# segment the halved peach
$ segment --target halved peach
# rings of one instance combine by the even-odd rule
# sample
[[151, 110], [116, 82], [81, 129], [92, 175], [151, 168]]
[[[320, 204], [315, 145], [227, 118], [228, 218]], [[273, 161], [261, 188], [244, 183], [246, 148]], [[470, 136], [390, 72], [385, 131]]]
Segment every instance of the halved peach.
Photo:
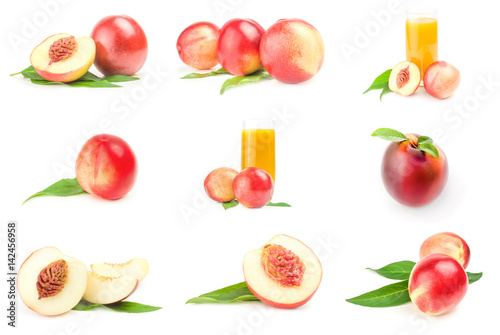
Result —
[[125, 263], [115, 264], [102, 262], [98, 263], [91, 264], [91, 268], [92, 272], [98, 275], [108, 277], [119, 277], [123, 276], [135, 278], [141, 281], [145, 278], [149, 270], [149, 266], [147, 260], [143, 258], [135, 258]]
[[82, 297], [87, 301], [96, 304], [109, 304], [121, 301], [123, 300], [133, 293], [139, 282], [137, 278], [123, 276], [114, 278], [99, 275], [90, 271], [89, 270], [88, 275], [87, 287]]
[[77, 80], [85, 74], [93, 63], [95, 56], [96, 47], [93, 39], [89, 37], [84, 37], [76, 38], [71, 35], [62, 33], [50, 36], [35, 48], [31, 54], [30, 61], [38, 74], [47, 80], [61, 82], [69, 82]]
[[26, 259], [19, 269], [18, 278], [18, 288], [20, 297], [27, 307], [40, 314], [45, 315], [56, 315], [64, 313], [76, 306], [81, 299], [86, 289], [87, 283], [87, 270], [84, 263], [63, 254], [57, 248], [51, 247], [45, 247], [34, 252]]
[[244, 257], [243, 268], [245, 279], [248, 287], [253, 294], [263, 302], [274, 307], [285, 308], [293, 308], [301, 306], [311, 299], [318, 288], [322, 277], [322, 268], [319, 260], [311, 249], [298, 240], [286, 235], [276, 235], [269, 242], [259, 249], [248, 252]]
[[388, 82], [390, 90], [404, 96], [411, 95], [416, 91], [420, 84], [421, 78], [420, 71], [417, 65], [411, 62], [407, 61], [403, 61], [395, 66], [392, 70]]

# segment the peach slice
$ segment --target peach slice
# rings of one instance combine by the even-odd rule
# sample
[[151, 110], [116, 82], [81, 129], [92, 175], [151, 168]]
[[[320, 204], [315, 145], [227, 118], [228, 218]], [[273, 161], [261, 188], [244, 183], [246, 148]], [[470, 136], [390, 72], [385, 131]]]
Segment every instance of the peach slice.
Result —
[[139, 281], [142, 281], [147, 275], [149, 270], [149, 266], [147, 260], [143, 258], [135, 258], [125, 263], [115, 264], [102, 262], [98, 263], [91, 264], [91, 268], [92, 272], [98, 275], [106, 277], [111, 277], [113, 278], [122, 276], [135, 278]]
[[123, 276], [114, 278], [105, 276], [101, 276], [90, 271], [89, 270], [88, 275], [87, 287], [82, 297], [87, 301], [96, 304], [109, 304], [121, 301], [123, 300], [133, 293], [137, 286], [139, 281], [137, 278]]
[[26, 259], [19, 270], [18, 277], [18, 289], [20, 297], [27, 307], [40, 314], [45, 315], [58, 315], [68, 311], [78, 304], [84, 294], [87, 284], [87, 270], [84, 263], [65, 255], [59, 249], [52, 247], [45, 247], [34, 252]]
[[93, 63], [96, 49], [93, 38], [85, 37], [76, 38], [68, 34], [57, 34], [49, 37], [36, 47], [31, 54], [30, 61], [38, 74], [47, 80], [61, 82], [69, 82], [77, 80], [85, 74]]
[[389, 79], [389, 87], [392, 91], [405, 96], [413, 94], [419, 86], [421, 80], [420, 71], [417, 65], [408, 61], [403, 61], [395, 66], [392, 70]]
[[269, 242], [259, 249], [248, 252], [244, 257], [243, 266], [244, 275], [247, 285], [253, 294], [263, 302], [274, 307], [285, 308], [293, 308], [301, 306], [311, 299], [318, 288], [322, 278], [322, 268], [319, 260], [311, 249], [301, 242], [286, 235], [276, 235]]

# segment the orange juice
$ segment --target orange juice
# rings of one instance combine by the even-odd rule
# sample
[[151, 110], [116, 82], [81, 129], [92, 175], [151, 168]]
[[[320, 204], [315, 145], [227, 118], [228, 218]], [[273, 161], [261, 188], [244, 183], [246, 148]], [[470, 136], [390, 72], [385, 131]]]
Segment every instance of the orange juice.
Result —
[[275, 178], [275, 129], [243, 129], [242, 132], [241, 161], [241, 168], [242, 170], [248, 167], [257, 167], [263, 169], [270, 174], [274, 182]]
[[406, 60], [415, 64], [419, 67], [421, 74], [421, 78], [423, 81], [423, 76], [428, 66], [438, 60], [438, 27], [436, 18], [422, 17], [416, 18], [408, 18], [406, 21]]

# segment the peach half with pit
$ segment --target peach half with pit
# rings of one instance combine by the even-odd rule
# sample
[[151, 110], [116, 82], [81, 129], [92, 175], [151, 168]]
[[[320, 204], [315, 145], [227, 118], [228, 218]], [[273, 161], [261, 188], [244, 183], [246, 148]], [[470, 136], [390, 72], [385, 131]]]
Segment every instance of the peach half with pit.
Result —
[[420, 257], [421, 259], [431, 254], [438, 253], [444, 254], [454, 258], [465, 268], [468, 266], [471, 255], [470, 249], [467, 243], [459, 236], [450, 232], [443, 232], [434, 235], [426, 239], [422, 244], [420, 248]]
[[45, 247], [34, 252], [26, 259], [19, 269], [18, 278], [18, 289], [20, 297], [26, 306], [36, 312], [43, 315], [57, 315], [62, 314], [70, 310], [79, 303], [87, 287], [87, 270], [84, 263], [65, 255], [59, 249], [52, 247]]
[[420, 84], [421, 78], [420, 71], [417, 65], [411, 62], [407, 61], [403, 61], [396, 65], [392, 70], [388, 82], [390, 90], [397, 93], [401, 95], [407, 96], [413, 94], [418, 88]]
[[260, 300], [268, 305], [280, 308], [297, 308], [310, 300], [318, 288], [322, 278], [322, 269], [320, 261], [311, 249], [297, 239], [284, 235], [276, 235], [261, 248], [249, 252], [244, 256], [243, 267], [244, 275], [246, 283], [251, 292]]
[[37, 73], [46, 80], [58, 82], [69, 82], [77, 80], [87, 72], [94, 60], [96, 51], [96, 47], [93, 39], [89, 37], [82, 37], [76, 38], [71, 35], [62, 33], [50, 36], [35, 48], [31, 54], [30, 61]]
[[98, 304], [109, 304], [118, 302], [124, 300], [134, 292], [139, 282], [137, 278], [125, 276], [114, 277], [102, 276], [88, 270], [88, 280], [86, 289], [82, 298], [91, 303]]
[[101, 276], [114, 278], [123, 276], [128, 277], [136, 278], [138, 281], [142, 281], [147, 275], [149, 271], [149, 265], [146, 259], [142, 258], [135, 258], [125, 263], [120, 263], [116, 264], [103, 262], [91, 264], [91, 271], [96, 274]]

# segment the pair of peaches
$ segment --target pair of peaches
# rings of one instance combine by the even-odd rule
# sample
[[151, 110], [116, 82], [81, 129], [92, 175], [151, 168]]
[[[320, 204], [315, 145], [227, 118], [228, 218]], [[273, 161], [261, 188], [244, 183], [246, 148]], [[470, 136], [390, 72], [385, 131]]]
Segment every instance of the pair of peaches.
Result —
[[458, 69], [450, 63], [443, 61], [437, 61], [432, 63], [426, 70], [422, 79], [420, 70], [416, 64], [408, 61], [403, 61], [394, 67], [390, 75], [388, 83], [390, 90], [404, 96], [410, 95], [414, 93], [420, 85], [420, 82], [423, 81], [425, 90], [433, 97], [441, 99], [445, 99], [451, 96], [458, 87], [460, 82], [460, 73]]
[[256, 21], [248, 19], [231, 19], [220, 28], [211, 22], [197, 22], [187, 27], [180, 35], [177, 41], [177, 50], [182, 61], [189, 66], [201, 70], [209, 69], [219, 64], [227, 71], [236, 76], [244, 76], [265, 68], [270, 75], [281, 82], [293, 84], [303, 82], [313, 77], [321, 68], [324, 60], [325, 48], [321, 35], [315, 27], [303, 20], [297, 19], [283, 19], [278, 21], [266, 30]]
[[123, 75], [130, 76], [137, 72], [144, 64], [146, 60], [148, 47], [145, 33], [136, 21], [130, 17], [123, 15], [105, 17], [97, 23], [92, 32], [90, 37], [82, 37], [76, 38], [71, 35], [63, 33], [50, 36], [34, 49], [30, 57], [31, 64], [40, 76], [49, 81], [68, 82], [74, 81], [82, 77], [89, 69], [93, 63], [100, 72], [106, 76], [117, 75]]

